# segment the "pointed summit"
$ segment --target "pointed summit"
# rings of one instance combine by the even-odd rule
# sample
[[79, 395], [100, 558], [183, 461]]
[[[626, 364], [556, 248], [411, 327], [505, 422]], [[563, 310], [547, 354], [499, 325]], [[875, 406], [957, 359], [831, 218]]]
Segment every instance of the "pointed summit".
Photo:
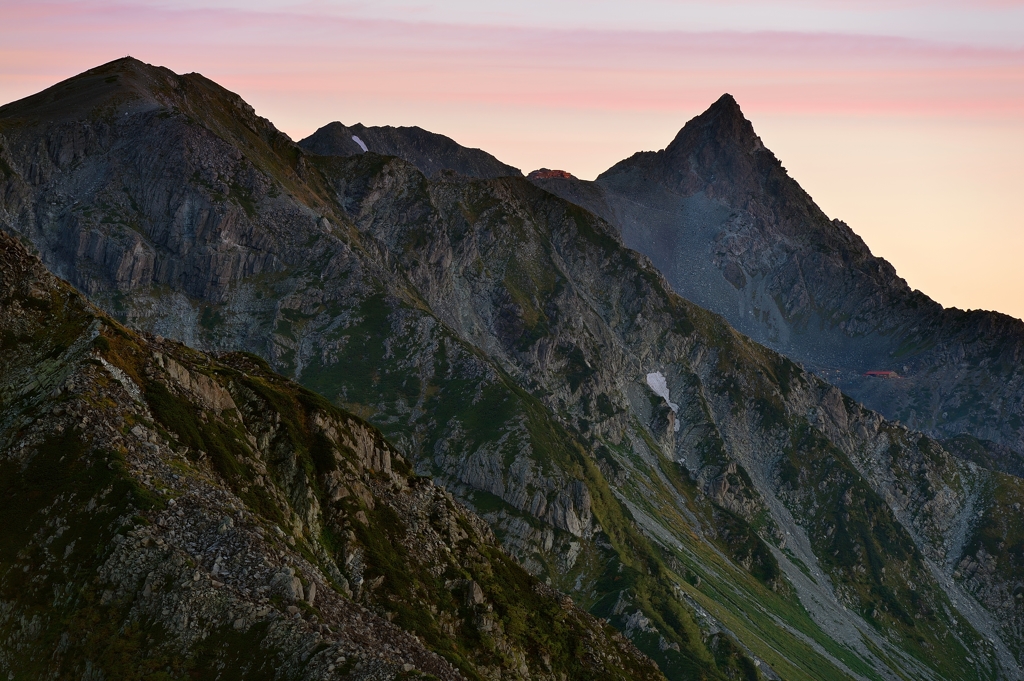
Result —
[[717, 179], [735, 181], [744, 184], [755, 181], [755, 175], [781, 170], [781, 165], [764, 146], [733, 96], [726, 92], [702, 113], [687, 122], [665, 149], [657, 152], [640, 152], [610, 168], [599, 176], [597, 180], [618, 184], [627, 176], [639, 172], [658, 182], [667, 182], [685, 195], [700, 191]]
[[729, 93], [725, 93], [707, 109], [706, 113], [714, 113], [721, 116], [730, 116], [743, 118], [743, 114], [739, 105], [735, 98]]
[[697, 146], [711, 145], [722, 151], [729, 148], [735, 151], [750, 152], [764, 148], [749, 121], [746, 119], [738, 103], [731, 94], [725, 93], [706, 110], [706, 111], [687, 122], [670, 145], [666, 148], [666, 152], [671, 156], [676, 149], [680, 147], [691, 150]]

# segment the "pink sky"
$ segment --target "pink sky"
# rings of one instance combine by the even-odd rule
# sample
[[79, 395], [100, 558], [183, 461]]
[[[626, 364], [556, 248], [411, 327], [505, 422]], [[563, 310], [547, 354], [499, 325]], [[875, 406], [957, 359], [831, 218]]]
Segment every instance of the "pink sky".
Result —
[[1017, 257], [1024, 252], [1024, 219], [1016, 201], [1024, 173], [1024, 3], [1020, 2], [753, 2], [712, 3], [642, 0], [632, 3], [525, 0], [501, 11], [469, 2], [223, 2], [218, 3], [100, 2], [15, 3], [0, 0], [0, 103], [18, 99], [93, 66], [128, 54], [179, 72], [198, 71], [237, 92], [296, 140], [328, 122], [417, 125], [484, 149], [525, 171], [541, 166], [560, 167], [588, 179], [637, 150], [663, 148], [682, 125], [725, 92], [733, 93], [766, 143], [830, 216], [844, 219], [911, 283], [948, 306], [995, 309], [1024, 318], [1024, 277], [1017, 276]]

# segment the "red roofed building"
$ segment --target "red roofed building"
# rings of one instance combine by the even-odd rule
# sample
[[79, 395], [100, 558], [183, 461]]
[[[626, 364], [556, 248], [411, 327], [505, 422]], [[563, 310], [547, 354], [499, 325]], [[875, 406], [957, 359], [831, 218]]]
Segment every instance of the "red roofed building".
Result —
[[891, 379], [900, 378], [896, 372], [892, 371], [872, 370], [865, 372], [864, 376], [871, 377]]

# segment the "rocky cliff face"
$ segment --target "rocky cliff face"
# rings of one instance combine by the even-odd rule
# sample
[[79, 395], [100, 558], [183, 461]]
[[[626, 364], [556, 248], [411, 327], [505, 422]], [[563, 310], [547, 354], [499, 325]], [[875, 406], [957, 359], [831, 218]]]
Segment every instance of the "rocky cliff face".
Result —
[[240, 678], [444, 678], [663, 678], [654, 666], [618, 634], [534, 579], [499, 549], [488, 526], [428, 479], [412, 475], [408, 465], [373, 428], [271, 372], [261, 360], [242, 354], [213, 359], [172, 342], [129, 332], [86, 303], [7, 235], [0, 235], [0, 327], [4, 350], [0, 365], [0, 504], [8, 526], [0, 536], [0, 670], [14, 677], [175, 678], [227, 669]]
[[319, 129], [308, 137], [298, 142], [299, 146], [315, 154], [324, 155], [348, 156], [369, 152], [403, 158], [414, 165], [424, 174], [431, 177], [443, 171], [451, 171], [467, 177], [486, 178], [523, 175], [520, 170], [505, 164], [483, 150], [464, 147], [445, 136], [429, 132], [418, 127], [366, 126], [359, 124], [349, 127], [336, 121]]
[[[599, 214], [617, 226], [626, 245], [648, 255], [678, 293], [704, 307], [723, 315], [737, 330], [801, 362], [849, 394], [889, 417], [944, 439], [967, 435], [989, 443], [984, 460], [1020, 474], [1024, 455], [1024, 372], [1020, 360], [1024, 352], [1024, 322], [997, 313], [944, 309], [919, 291], [913, 291], [886, 260], [876, 257], [846, 223], [826, 217], [762, 143], [732, 97], [726, 94], [703, 114], [690, 121], [663, 151], [639, 153], [613, 166], [594, 182], [543, 178], [537, 184]], [[866, 370], [894, 370], [902, 377], [889, 382], [862, 376]]]
[[[375, 423], [413, 463], [477, 511], [523, 565], [623, 631], [673, 678], [1019, 678], [1022, 605], [1016, 594], [1021, 567], [1020, 480], [967, 463], [932, 439], [885, 420], [779, 354], [748, 340], [718, 318], [677, 295], [648, 259], [624, 247], [613, 225], [517, 177], [477, 180], [446, 173], [430, 179], [408, 162], [371, 153], [342, 157], [313, 155], [293, 146], [224, 92], [196, 76], [174, 76], [134, 62], [116, 62], [4, 110], [4, 229], [28, 238], [47, 263], [124, 321], [211, 350], [249, 349], [324, 396]], [[139, 261], [154, 263], [146, 279], [126, 279], [94, 250], [66, 246], [70, 232], [73, 244], [139, 239]], [[69, 119], [83, 129], [112, 107], [107, 141], [65, 166], [57, 132]], [[147, 154], [180, 164], [144, 186], [126, 189], [131, 169], [145, 167]], [[202, 261], [263, 263], [206, 280]], [[190, 373], [187, 388], [211, 403], [227, 402], [178, 360]], [[174, 82], [166, 103], [144, 108], [164, 77]], [[162, 275], [184, 265], [198, 269], [188, 281]], [[101, 207], [120, 206], [120, 219], [101, 220]], [[68, 98], [80, 90], [92, 92], [87, 107]], [[119, 81], [139, 90], [131, 95], [115, 88]]]

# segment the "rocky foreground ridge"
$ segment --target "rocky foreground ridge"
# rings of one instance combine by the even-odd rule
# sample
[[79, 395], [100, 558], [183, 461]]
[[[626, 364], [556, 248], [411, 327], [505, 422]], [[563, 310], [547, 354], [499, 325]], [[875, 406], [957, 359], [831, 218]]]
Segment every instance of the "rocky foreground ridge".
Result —
[[237, 97], [196, 74], [182, 75], [121, 59], [0, 109], [1, 224], [33, 244], [45, 263], [122, 321], [211, 351], [249, 350], [322, 395], [378, 426], [420, 474], [427, 474], [485, 519], [501, 544], [531, 572], [616, 626], [673, 678], [930, 679], [1020, 678], [1024, 629], [1022, 481], [954, 456], [945, 444], [884, 419], [784, 357], [741, 336], [721, 318], [678, 296], [646, 257], [629, 250], [609, 222], [518, 177], [475, 179], [448, 172], [429, 177], [408, 161], [371, 152], [338, 156], [313, 155], [290, 141]]
[[11, 678], [168, 679], [187, 678], [374, 679], [475, 679], [663, 679], [655, 666], [619, 635], [528, 574], [498, 547], [488, 526], [427, 478], [418, 477], [375, 429], [270, 371], [261, 359], [239, 354], [213, 358], [171, 341], [135, 334], [109, 319], [49, 273], [12, 238], [0, 233], [0, 509], [6, 525], [0, 535], [0, 672]]

